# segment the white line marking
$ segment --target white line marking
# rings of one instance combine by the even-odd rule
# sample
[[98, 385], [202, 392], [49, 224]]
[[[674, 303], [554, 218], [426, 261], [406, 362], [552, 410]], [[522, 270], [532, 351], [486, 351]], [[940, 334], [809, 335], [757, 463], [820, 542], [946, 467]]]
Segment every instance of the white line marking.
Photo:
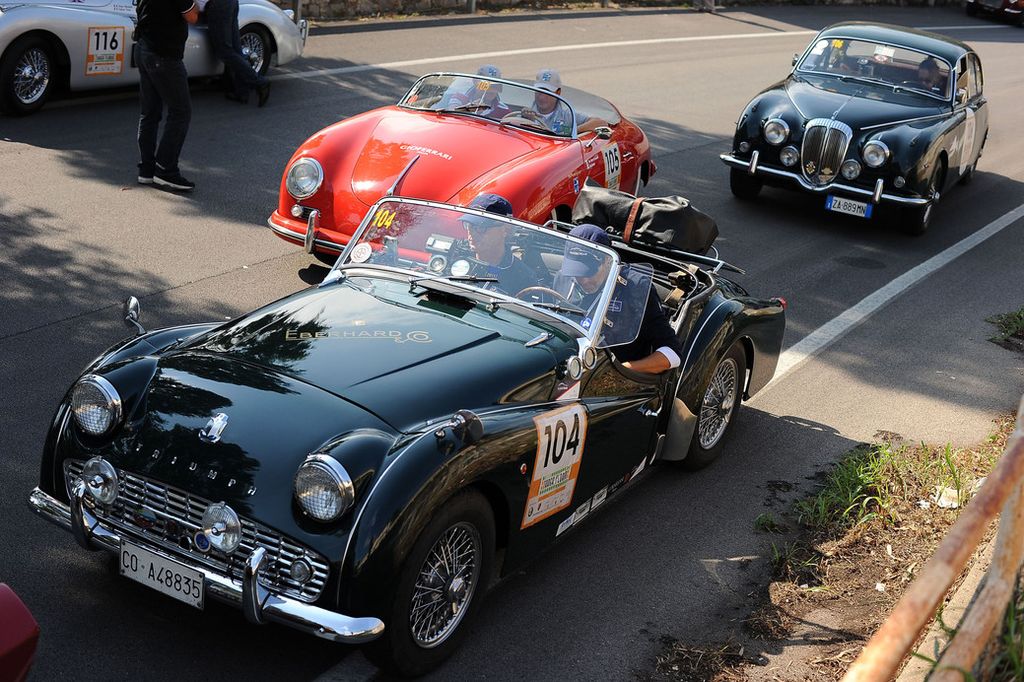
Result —
[[827, 347], [863, 322], [873, 314], [914, 285], [1004, 229], [1024, 217], [1024, 205], [1021, 205], [967, 237], [901, 275], [803, 338], [781, 354], [772, 383], [776, 382], [806, 360], [820, 353]]
[[[464, 61], [479, 61], [502, 57], [572, 51], [653, 45], [697, 42], [734, 40], [815, 35], [819, 32], [811, 29], [796, 31], [763, 32], [677, 37], [560, 45], [499, 51], [483, 52], [405, 60], [375, 64], [366, 64], [317, 70], [281, 73], [270, 76], [270, 80], [306, 79], [326, 76], [343, 75], [381, 69], [393, 69], [405, 67]], [[1008, 25], [979, 24], [950, 26], [918, 27], [924, 30], [955, 30], [1000, 29], [1012, 28]]]

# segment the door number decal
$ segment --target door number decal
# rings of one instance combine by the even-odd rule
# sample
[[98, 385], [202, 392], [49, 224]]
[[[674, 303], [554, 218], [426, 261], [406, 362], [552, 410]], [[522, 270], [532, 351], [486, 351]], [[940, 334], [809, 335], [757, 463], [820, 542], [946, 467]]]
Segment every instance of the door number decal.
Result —
[[621, 160], [619, 147], [616, 143], [612, 143], [602, 151], [605, 170], [605, 186], [610, 189], [618, 189], [621, 170]]
[[587, 426], [587, 413], [584, 405], [574, 404], [534, 416], [538, 442], [532, 480], [520, 529], [526, 528], [570, 506], [578, 476], [585, 445]]

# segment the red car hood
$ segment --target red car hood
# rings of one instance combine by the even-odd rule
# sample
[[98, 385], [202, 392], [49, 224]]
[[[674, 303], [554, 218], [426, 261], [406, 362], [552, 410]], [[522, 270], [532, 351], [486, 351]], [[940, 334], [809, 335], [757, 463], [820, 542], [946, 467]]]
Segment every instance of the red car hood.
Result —
[[395, 194], [439, 201], [447, 201], [478, 177], [528, 153], [547, 146], [542, 138], [521, 134], [510, 128], [501, 129], [495, 124], [455, 115], [442, 115], [394, 110], [381, 117], [355, 161], [351, 179], [352, 192], [363, 204], [372, 205], [385, 194], [413, 158], [420, 157], [401, 183]]

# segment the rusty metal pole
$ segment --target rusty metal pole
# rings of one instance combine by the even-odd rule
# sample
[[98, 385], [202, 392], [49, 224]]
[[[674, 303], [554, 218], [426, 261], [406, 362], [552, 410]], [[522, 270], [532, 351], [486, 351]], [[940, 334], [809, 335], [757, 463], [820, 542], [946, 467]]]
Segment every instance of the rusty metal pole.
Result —
[[476, 14], [476, 0], [467, 0], [467, 9], [468, 13], [472, 14]]

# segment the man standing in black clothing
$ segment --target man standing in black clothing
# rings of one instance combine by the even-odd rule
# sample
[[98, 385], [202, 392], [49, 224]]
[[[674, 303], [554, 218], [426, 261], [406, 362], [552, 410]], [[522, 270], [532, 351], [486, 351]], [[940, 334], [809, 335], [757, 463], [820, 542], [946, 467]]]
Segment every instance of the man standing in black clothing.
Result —
[[243, 54], [238, 24], [239, 0], [208, 0], [205, 5], [204, 12], [208, 28], [208, 34], [215, 54], [225, 65], [225, 75], [228, 79], [231, 89], [226, 93], [229, 99], [242, 103], [247, 103], [251, 91], [256, 90], [258, 94], [258, 106], [262, 107], [269, 97], [270, 81], [257, 73]]
[[[136, 58], [140, 73], [140, 114], [138, 137], [141, 159], [139, 164], [138, 183], [152, 184], [178, 191], [190, 191], [196, 186], [181, 175], [178, 165], [179, 156], [188, 130], [191, 116], [191, 107], [187, 73], [183, 63], [184, 50], [188, 35], [188, 24], [195, 24], [198, 19], [198, 8], [193, 0], [138, 0], [136, 36], [138, 47]], [[168, 110], [163, 132], [157, 145], [159, 126], [165, 105]]]

